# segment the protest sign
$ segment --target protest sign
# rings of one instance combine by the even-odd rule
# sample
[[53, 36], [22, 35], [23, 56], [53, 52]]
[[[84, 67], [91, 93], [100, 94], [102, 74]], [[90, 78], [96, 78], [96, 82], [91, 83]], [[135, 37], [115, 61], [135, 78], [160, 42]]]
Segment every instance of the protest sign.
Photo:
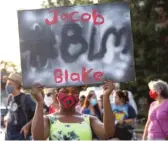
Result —
[[83, 85], [98, 84], [108, 79], [118, 82], [127, 82], [135, 79], [134, 61], [133, 52], [133, 45], [131, 29], [130, 12], [128, 3], [116, 2], [114, 3], [110, 3], [94, 5], [80, 6], [57, 7], [44, 9], [18, 11], [19, 36], [20, 40], [21, 63], [22, 69], [23, 83], [24, 87], [30, 87], [35, 83], [40, 83], [48, 87], [77, 86]]

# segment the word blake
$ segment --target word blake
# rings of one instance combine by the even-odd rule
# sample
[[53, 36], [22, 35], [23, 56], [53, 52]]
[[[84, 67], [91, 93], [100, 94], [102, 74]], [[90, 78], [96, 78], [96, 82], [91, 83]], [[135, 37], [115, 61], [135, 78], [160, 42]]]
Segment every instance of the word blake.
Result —
[[80, 21], [85, 22], [89, 22], [92, 16], [93, 22], [93, 24], [96, 25], [100, 25], [104, 23], [104, 17], [96, 11], [96, 10], [95, 8], [92, 12], [92, 15], [88, 13], [83, 13], [81, 14], [79, 19], [74, 17], [79, 15], [79, 12], [75, 11], [70, 13], [63, 13], [59, 15], [58, 16], [58, 11], [56, 10], [52, 11], [53, 13], [53, 19], [50, 21], [49, 19], [45, 19], [45, 23], [48, 25], [56, 24], [58, 22], [58, 18], [59, 16], [61, 20], [64, 21], [70, 20], [70, 21], [74, 22], [78, 22]]
[[89, 75], [91, 72], [92, 74], [93, 80], [96, 81], [102, 81], [102, 78], [104, 74], [103, 72], [93, 72], [92, 73], [93, 69], [86, 70], [85, 66], [84, 68], [83, 66], [81, 73], [74, 73], [76, 72], [69, 74], [67, 69], [64, 70], [64, 71], [61, 69], [55, 69], [54, 72], [54, 79], [56, 83], [61, 83], [65, 81], [66, 82], [68, 82], [68, 80], [71, 80], [75, 82], [80, 82], [78, 81], [84, 82], [88, 81]]

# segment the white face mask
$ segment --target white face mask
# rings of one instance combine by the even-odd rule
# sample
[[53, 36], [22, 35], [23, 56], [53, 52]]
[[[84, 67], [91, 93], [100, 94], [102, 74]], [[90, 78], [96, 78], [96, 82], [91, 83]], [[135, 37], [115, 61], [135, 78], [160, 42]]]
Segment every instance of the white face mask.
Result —
[[45, 94], [44, 101], [45, 103], [48, 107], [52, 105], [51, 104], [53, 103], [53, 100], [51, 96], [49, 97], [46, 95]]

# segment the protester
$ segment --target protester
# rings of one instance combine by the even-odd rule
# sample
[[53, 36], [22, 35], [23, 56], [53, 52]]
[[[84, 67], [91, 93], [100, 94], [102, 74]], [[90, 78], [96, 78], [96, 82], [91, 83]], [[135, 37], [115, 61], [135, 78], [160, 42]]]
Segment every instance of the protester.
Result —
[[[129, 91], [127, 91], [129, 100], [129, 104], [133, 107], [136, 113], [137, 116], [138, 113], [137, 106], [133, 96], [131, 92]], [[113, 94], [110, 96], [111, 105], [112, 104], [114, 103], [114, 94]], [[116, 88], [115, 86], [115, 90], [119, 90], [119, 86], [118, 84]], [[112, 92], [114, 93], [115, 91]], [[125, 89], [125, 91], [126, 91], [126, 90]]]
[[100, 109], [98, 105], [98, 102], [95, 92], [91, 90], [87, 96], [84, 103], [82, 110], [83, 115], [84, 114], [87, 114], [92, 115], [98, 117], [101, 121], [102, 118]]
[[43, 111], [45, 115], [49, 114], [49, 107], [44, 103]]
[[[85, 99], [84, 97], [86, 96], [83, 97], [82, 95], [81, 97], [79, 98], [79, 101], [76, 106], [75, 109], [76, 108], [76, 111], [78, 111], [78, 112], [82, 112], [82, 107], [84, 107], [82, 106], [84, 102]], [[83, 99], [84, 98], [84, 99]]]
[[104, 110], [103, 105], [103, 95], [100, 96], [100, 97], [99, 105], [102, 115]]
[[32, 100], [31, 95], [26, 94], [21, 92], [22, 83], [22, 79], [20, 75], [16, 73], [11, 73], [8, 78], [7, 76], [6, 90], [8, 94], [10, 94], [8, 102], [9, 102], [9, 107], [7, 123], [6, 140], [27, 140], [31, 136], [31, 132], [30, 130], [32, 119], [34, 115], [35, 109], [35, 102]]
[[103, 115], [104, 111], [103, 102], [103, 93], [100, 97], [99, 102], [98, 103], [101, 114], [101, 119], [103, 122]]
[[122, 140], [124, 139], [125, 140], [130, 140], [132, 138], [132, 134], [130, 133], [129, 132], [129, 125], [133, 124], [135, 119], [136, 115], [135, 111], [132, 106], [128, 104], [129, 100], [128, 97], [128, 93], [124, 91], [118, 90], [117, 89], [114, 93], [114, 104], [112, 104], [112, 110], [115, 115], [115, 119], [116, 127], [115, 137], [116, 137]]
[[36, 87], [32, 89], [32, 94], [35, 98], [37, 102], [35, 115], [34, 116], [32, 126], [32, 131], [33, 139], [36, 140], [45, 140], [49, 137], [50, 140], [92, 140], [92, 130], [96, 135], [102, 139], [105, 139], [113, 136], [115, 131], [114, 122], [114, 116], [112, 112], [111, 111], [109, 99], [109, 95], [110, 95], [114, 87], [113, 83], [109, 81], [105, 83], [104, 88], [105, 88], [104, 95], [104, 108], [104, 123], [103, 123], [96, 117], [88, 115], [84, 115], [76, 111], [75, 108], [76, 105], [79, 101], [79, 95], [81, 88], [77, 87], [69, 87], [60, 89], [58, 95], [58, 100], [60, 104], [60, 112], [52, 114], [53, 115], [44, 116], [43, 118], [43, 99], [41, 93], [42, 89], [40, 86], [36, 86]]
[[46, 96], [51, 98], [51, 105], [49, 107], [49, 114], [51, 114], [59, 111], [60, 107], [57, 99], [57, 95], [58, 93], [56, 89], [52, 88], [46, 88], [48, 89], [44, 89], [44, 93]]
[[83, 107], [84, 103], [86, 97], [83, 95], [82, 95], [79, 100], [80, 102], [81, 107]]
[[149, 92], [149, 96], [155, 101], [151, 103], [149, 110], [148, 119], [145, 127], [143, 136], [143, 140], [146, 140], [147, 138], [150, 140], [163, 140], [168, 139], [168, 85], [165, 81], [159, 80], [155, 81], [150, 81], [148, 85], [150, 90]]

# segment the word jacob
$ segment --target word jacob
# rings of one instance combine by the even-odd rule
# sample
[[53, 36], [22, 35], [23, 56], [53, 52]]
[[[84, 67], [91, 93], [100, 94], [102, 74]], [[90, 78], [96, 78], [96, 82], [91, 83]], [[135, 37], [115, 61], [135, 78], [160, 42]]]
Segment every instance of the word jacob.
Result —
[[[52, 20], [50, 20], [47, 18], [45, 19], [45, 23], [48, 25], [56, 24], [58, 21], [60, 17], [60, 20], [64, 21], [68, 21], [68, 20], [72, 22], [77, 22], [81, 21], [84, 22], [88, 22], [92, 19], [91, 18], [93, 19], [93, 24], [96, 25], [100, 25], [104, 23], [104, 17], [100, 14], [98, 13], [96, 9], [95, 8], [92, 12], [92, 14], [87, 13], [83, 13], [80, 15], [78, 11], [74, 11], [70, 13], [63, 13], [59, 14], [59, 11], [55, 10], [50, 12], [53, 13], [53, 17]], [[76, 17], [81, 17], [79, 18]]]
[[81, 73], [78, 73], [74, 72], [70, 74], [66, 68], [64, 71], [61, 69], [55, 69], [54, 72], [54, 79], [56, 83], [60, 83], [67, 82], [70, 80], [74, 82], [84, 82], [82, 83], [89, 81], [89, 76], [92, 75], [92, 78], [90, 78], [94, 81], [102, 81], [102, 80], [104, 73], [99, 71], [97, 72], [93, 72], [93, 69], [91, 69], [87, 70], [84, 66], [81, 71]]
[[[115, 2], [113, 3], [107, 3], [83, 6], [78, 6], [56, 7], [43, 9], [29, 10], [22, 10], [18, 12], [18, 19], [21, 57], [22, 71], [24, 81], [23, 82], [23, 87], [27, 88], [31, 88], [35, 83], [39, 82], [47, 87], [57, 87], [95, 85], [100, 84], [108, 79], [117, 82], [126, 82], [135, 80], [135, 73], [133, 51], [133, 45], [131, 29], [129, 4], [122, 2]], [[37, 76], [35, 77], [29, 77], [31, 76]]]

